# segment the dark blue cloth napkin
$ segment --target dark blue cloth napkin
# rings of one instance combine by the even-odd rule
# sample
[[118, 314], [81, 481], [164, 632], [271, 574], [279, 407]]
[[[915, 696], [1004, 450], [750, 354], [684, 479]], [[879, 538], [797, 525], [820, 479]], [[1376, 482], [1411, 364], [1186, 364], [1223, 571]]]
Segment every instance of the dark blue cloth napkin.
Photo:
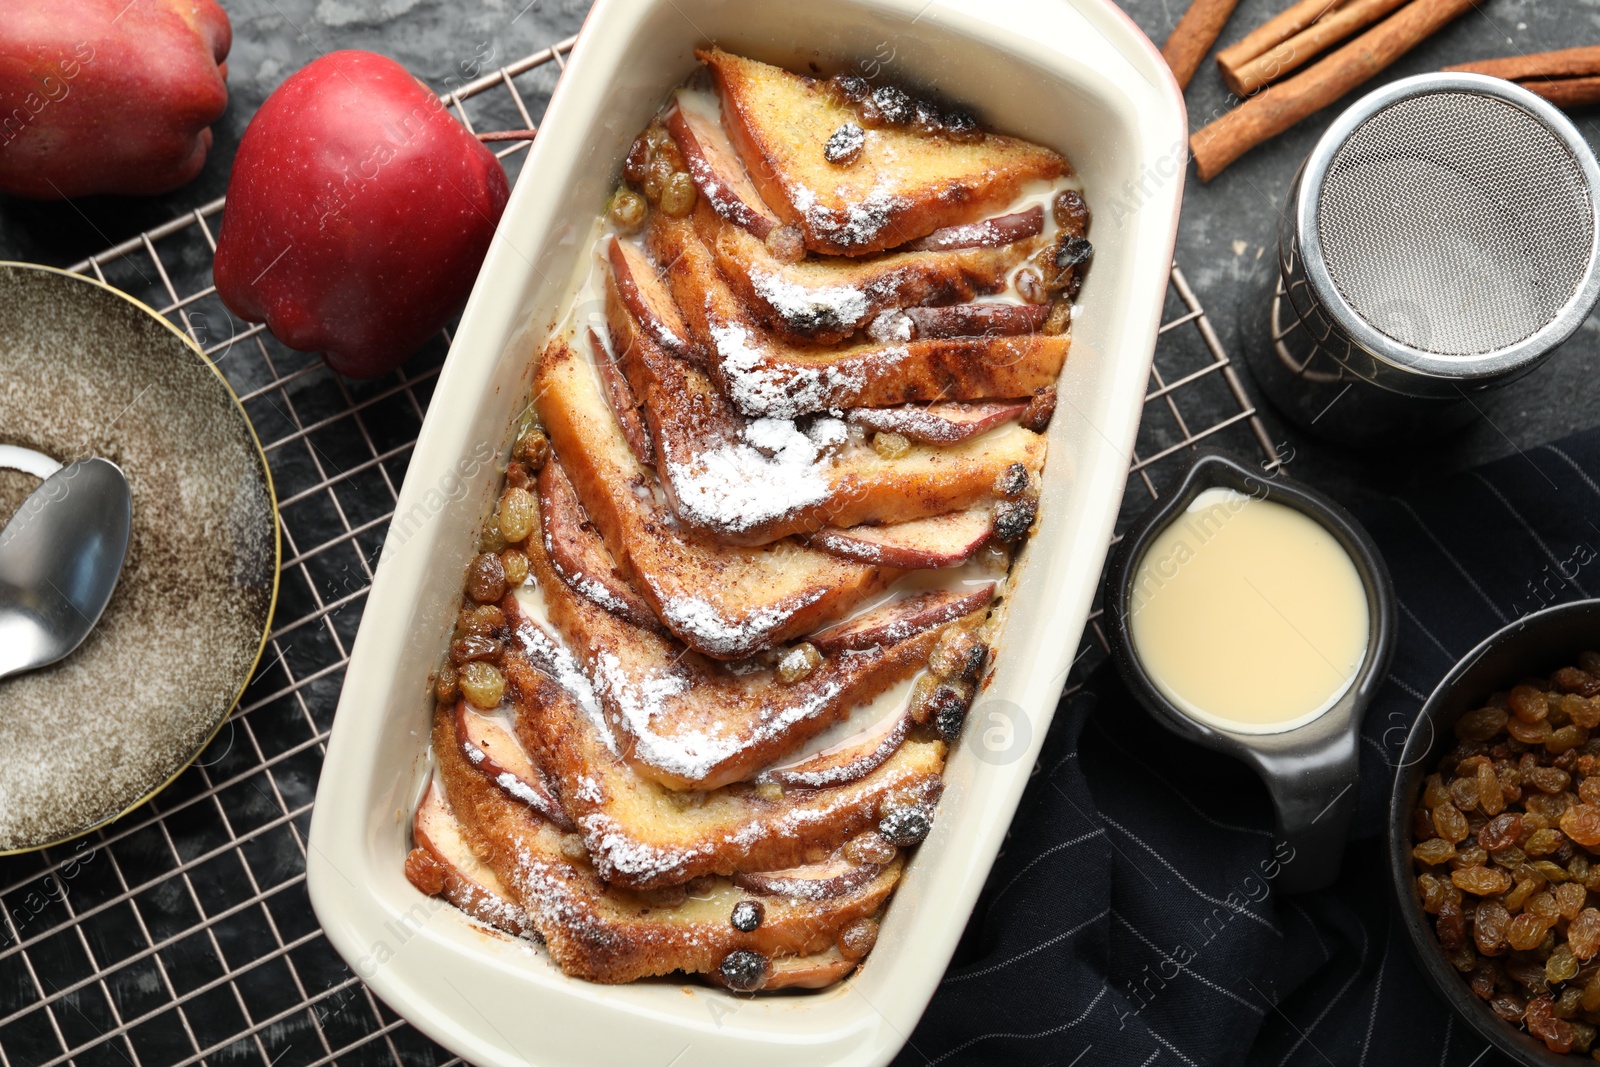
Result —
[[1241, 764], [1183, 741], [1156, 724], [1132, 699], [1109, 664], [1059, 706], [1034, 776], [952, 964], [896, 1064], [1086, 1065], [1451, 1065], [1487, 1067], [1505, 1062], [1433, 993], [1411, 959], [1395, 910], [1384, 859], [1386, 813], [1398, 752], [1426, 695], [1462, 655], [1500, 626], [1548, 604], [1600, 595], [1600, 434], [1597, 430], [1492, 463], [1360, 515], [1386, 557], [1399, 597], [1399, 634], [1389, 678], [1366, 717], [1361, 740], [1361, 799], [1339, 882], [1327, 891], [1289, 897], [1277, 892], [1270, 802], [1254, 774]]

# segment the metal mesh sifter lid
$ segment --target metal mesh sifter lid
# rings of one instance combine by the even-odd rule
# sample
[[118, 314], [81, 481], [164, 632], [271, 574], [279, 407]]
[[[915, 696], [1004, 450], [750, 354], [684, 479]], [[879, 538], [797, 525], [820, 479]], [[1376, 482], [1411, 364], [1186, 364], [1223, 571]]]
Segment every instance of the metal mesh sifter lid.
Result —
[[1429, 373], [1452, 373], [1430, 357], [1454, 357], [1457, 364], [1496, 354], [1514, 360], [1537, 358], [1571, 334], [1592, 307], [1597, 286], [1597, 171], [1593, 156], [1564, 116], [1516, 85], [1475, 75], [1431, 75], [1398, 82], [1356, 104], [1335, 124], [1308, 160], [1302, 180], [1297, 226], [1306, 273], [1330, 317], [1364, 347], [1405, 362], [1436, 363]]

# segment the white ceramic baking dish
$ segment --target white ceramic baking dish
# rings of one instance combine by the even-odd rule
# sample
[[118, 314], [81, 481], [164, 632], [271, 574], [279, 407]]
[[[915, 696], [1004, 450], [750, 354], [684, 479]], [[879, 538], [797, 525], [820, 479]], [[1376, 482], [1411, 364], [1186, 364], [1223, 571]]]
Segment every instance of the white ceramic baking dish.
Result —
[[[430, 1037], [480, 1067], [533, 1063], [552, 1067], [885, 1064], [905, 1042], [944, 971], [1023, 790], [1076, 649], [1117, 513], [1164, 300], [1186, 156], [1183, 99], [1154, 47], [1115, 6], [1105, 0], [598, 0], [569, 61], [471, 297], [422, 430], [353, 652], [326, 757], [310, 833], [309, 896], [332, 944], [383, 999]], [[1062, 150], [1082, 175], [1097, 258], [1085, 284], [1051, 437], [1038, 532], [1025, 552], [995, 674], [950, 762], [934, 834], [920, 847], [889, 909], [876, 950], [856, 976], [822, 993], [751, 998], [664, 980], [610, 988], [565, 978], [537, 948], [488, 932], [405, 882], [410, 815], [426, 770], [427, 678], [446, 644], [472, 543], [498, 489], [512, 421], [527, 399], [533, 359], [569, 296], [579, 255], [632, 138], [695, 63], [691, 50], [708, 41], [798, 70], [864, 68], [971, 105], [990, 125]]]

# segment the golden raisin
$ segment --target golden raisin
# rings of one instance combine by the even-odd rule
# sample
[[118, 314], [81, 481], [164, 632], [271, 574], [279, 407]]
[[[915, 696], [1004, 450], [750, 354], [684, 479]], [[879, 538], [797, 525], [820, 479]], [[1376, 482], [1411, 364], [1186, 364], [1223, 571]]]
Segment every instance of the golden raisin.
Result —
[[404, 872], [408, 881], [420, 891], [429, 896], [436, 896], [444, 891], [447, 872], [445, 868], [432, 854], [421, 848], [413, 848], [404, 860]]
[[466, 591], [473, 600], [483, 604], [498, 601], [505, 595], [506, 584], [504, 568], [499, 556], [491, 552], [484, 552], [474, 558], [469, 568]]
[[1478, 808], [1486, 815], [1497, 816], [1504, 808], [1504, 798], [1501, 784], [1493, 766], [1489, 761], [1478, 764], [1475, 774], [1477, 780]]
[[878, 935], [878, 924], [870, 918], [859, 918], [847, 925], [839, 934], [838, 947], [841, 955], [848, 959], [858, 960], [870, 953], [876, 942]]
[[1555, 887], [1553, 893], [1559, 914], [1570, 921], [1576, 918], [1587, 902], [1587, 891], [1580, 882], [1568, 881]]
[[1447, 802], [1441, 804], [1433, 809], [1433, 820], [1436, 831], [1440, 837], [1452, 843], [1460, 842], [1467, 837], [1469, 830], [1467, 818], [1452, 804]]
[[1547, 720], [1543, 719], [1533, 722], [1528, 722], [1518, 718], [1513, 718], [1508, 721], [1506, 728], [1508, 733], [1519, 742], [1530, 745], [1542, 745], [1549, 737], [1552, 732], [1552, 728]]
[[1565, 982], [1576, 975], [1578, 968], [1578, 961], [1573, 951], [1568, 944], [1562, 943], [1557, 945], [1550, 958], [1546, 961], [1545, 972], [1547, 980], [1553, 983]]
[[525, 584], [529, 571], [528, 557], [516, 549], [507, 549], [500, 556], [505, 575], [505, 579], [508, 587], [515, 588]]
[[1543, 939], [1548, 929], [1548, 924], [1536, 916], [1525, 912], [1513, 917], [1506, 930], [1506, 938], [1511, 947], [1520, 951], [1526, 951], [1537, 947]]
[[875, 831], [868, 831], [849, 840], [844, 847], [844, 855], [849, 862], [855, 865], [880, 865], [890, 863], [898, 852], [897, 847]]
[[809, 642], [804, 642], [785, 653], [778, 664], [777, 671], [779, 680], [785, 684], [795, 684], [811, 674], [823, 662], [823, 657], [817, 648]]
[[1512, 880], [1510, 875], [1501, 869], [1478, 866], [1465, 868], [1452, 872], [1451, 877], [1452, 882], [1463, 891], [1478, 896], [1491, 896], [1503, 893], [1512, 887]]
[[911, 442], [903, 435], [893, 432], [879, 432], [873, 435], [872, 444], [875, 452], [882, 458], [888, 460], [896, 460], [906, 455], [911, 449]]
[[465, 665], [460, 671], [459, 686], [468, 703], [479, 709], [488, 710], [498, 707], [504, 696], [506, 684], [504, 677], [496, 667], [482, 660], [475, 660]]
[[1563, 832], [1574, 841], [1586, 847], [1600, 845], [1600, 807], [1588, 804], [1579, 803], [1571, 806], [1560, 818], [1560, 824]]
[[1588, 740], [1587, 731], [1581, 727], [1569, 724], [1554, 730], [1544, 743], [1546, 750], [1552, 754], [1557, 755], [1574, 749]]
[[1506, 813], [1497, 816], [1483, 825], [1478, 832], [1477, 839], [1479, 846], [1491, 852], [1514, 845], [1521, 834], [1522, 817], [1515, 813]]
[[625, 234], [633, 234], [641, 230], [648, 216], [648, 204], [644, 197], [630, 189], [619, 189], [613, 197], [609, 209], [611, 221], [618, 231]]
[[535, 498], [527, 489], [511, 488], [501, 495], [499, 507], [499, 527], [506, 541], [510, 544], [522, 543], [529, 535], [535, 524], [537, 513]]
[[518, 438], [513, 451], [515, 458], [525, 464], [530, 471], [537, 473], [544, 466], [549, 454], [549, 441], [543, 431], [535, 427], [531, 427]]
[[1482, 900], [1476, 907], [1473, 928], [1473, 936], [1479, 951], [1486, 956], [1499, 955], [1505, 948], [1506, 931], [1511, 919], [1509, 912], [1499, 903], [1492, 900]]
[[1456, 850], [1451, 843], [1442, 838], [1435, 837], [1416, 845], [1413, 850], [1413, 856], [1421, 862], [1432, 865], [1442, 864], [1456, 857]]
[[1589, 907], [1581, 910], [1568, 926], [1567, 937], [1574, 953], [1581, 961], [1593, 958], [1600, 949], [1600, 910]]
[[673, 174], [666, 181], [661, 194], [660, 201], [661, 210], [670, 217], [679, 218], [685, 217], [693, 211], [697, 197], [697, 191], [692, 179], [687, 173], [679, 171]]
[[1487, 707], [1463, 714], [1457, 721], [1454, 730], [1457, 737], [1464, 740], [1488, 741], [1501, 731], [1508, 717], [1504, 711], [1493, 707]]
[[457, 674], [453, 667], [447, 665], [440, 668], [435, 674], [434, 691], [436, 699], [439, 704], [448, 705], [452, 704], [459, 698], [459, 692]]
[[1509, 707], [1516, 718], [1526, 723], [1535, 723], [1544, 720], [1548, 714], [1548, 704], [1545, 694], [1533, 686], [1524, 684], [1512, 688], [1509, 697]]

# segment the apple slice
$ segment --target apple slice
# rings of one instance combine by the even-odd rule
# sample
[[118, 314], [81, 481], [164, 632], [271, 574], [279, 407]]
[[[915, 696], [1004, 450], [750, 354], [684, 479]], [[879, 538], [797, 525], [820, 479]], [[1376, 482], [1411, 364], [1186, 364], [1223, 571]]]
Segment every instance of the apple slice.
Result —
[[511, 894], [493, 871], [476, 857], [469, 846], [441, 788], [432, 782], [413, 816], [413, 835], [416, 847], [406, 860], [405, 875], [419, 890], [431, 896], [439, 896], [473, 918], [507, 932], [521, 936], [536, 936], [533, 926], [522, 909], [513, 903]]
[[678, 89], [673, 107], [665, 116], [665, 124], [677, 145], [698, 191], [721, 217], [763, 239], [781, 223], [775, 213], [766, 205], [741, 164], [735, 148], [721, 125], [720, 107], [714, 99], [687, 89]]
[[[822, 989], [839, 981], [851, 974], [859, 961], [848, 960], [838, 950], [835, 945], [822, 952], [801, 956], [780, 956], [770, 960], [767, 977], [760, 987], [763, 993], [785, 988]], [[702, 974], [703, 978], [714, 985], [731, 988], [716, 969]]]
[[1025, 211], [938, 229], [919, 239], [908, 243], [901, 248], [909, 251], [946, 250], [976, 247], [998, 247], [1038, 235], [1043, 229], [1043, 208], [1038, 204]]
[[602, 538], [594, 531], [564, 471], [555, 463], [547, 463], [538, 476], [538, 489], [546, 548], [556, 572], [569, 587], [596, 605], [643, 629], [665, 636], [668, 632], [662, 621], [620, 573]]
[[655, 461], [652, 444], [640, 413], [638, 401], [600, 334], [591, 327], [588, 332], [593, 358], [607, 392], [608, 398], [630, 448], [642, 464], [653, 467]]
[[[611, 267], [617, 293], [622, 302], [638, 321], [648, 337], [665, 352], [674, 357], [687, 360], [697, 365], [705, 365], [705, 356], [701, 349], [691, 338], [689, 329], [670, 294], [659, 286], [640, 285], [643, 279], [634, 277], [632, 260], [636, 257], [642, 260], [644, 254], [636, 246], [628, 245], [613, 237], [603, 251]], [[654, 270], [646, 263], [641, 269]]]
[[993, 510], [986, 505], [944, 515], [886, 525], [823, 529], [809, 540], [810, 545], [844, 558], [870, 564], [908, 570], [958, 566], [978, 551], [991, 537], [994, 529]]
[[1028, 407], [1028, 400], [941, 402], [925, 404], [910, 404], [886, 408], [855, 408], [846, 413], [848, 420], [873, 430], [898, 433], [914, 441], [942, 445], [960, 442], [1022, 416]]
[[973, 336], [1011, 336], [1036, 332], [1042, 328], [1050, 313], [1050, 307], [1041, 305], [986, 302], [933, 307], [918, 307], [906, 308], [898, 312], [909, 320], [912, 330], [911, 338], [943, 338]]
[[455, 722], [457, 743], [468, 761], [509, 795], [521, 801], [557, 826], [570, 831], [573, 825], [561, 808], [543, 775], [511, 731], [495, 719], [478, 713], [463, 700], [458, 705]]
[[759, 894], [813, 900], [826, 900], [846, 895], [875, 878], [883, 867], [877, 864], [852, 864], [839, 852], [823, 862], [776, 871], [735, 873], [731, 878], [736, 885]]
[[911, 721], [907, 713], [898, 713], [886, 717], [862, 731], [827, 749], [794, 764], [765, 771], [754, 780], [760, 783], [772, 782], [783, 786], [817, 789], [846, 784], [863, 778], [889, 759], [904, 741], [910, 729]]
[[902, 640], [908, 635], [946, 623], [980, 610], [994, 598], [995, 583], [987, 582], [970, 591], [940, 590], [895, 600], [813, 635], [808, 639], [824, 656], [831, 657], [842, 651], [860, 651], [876, 648]]

